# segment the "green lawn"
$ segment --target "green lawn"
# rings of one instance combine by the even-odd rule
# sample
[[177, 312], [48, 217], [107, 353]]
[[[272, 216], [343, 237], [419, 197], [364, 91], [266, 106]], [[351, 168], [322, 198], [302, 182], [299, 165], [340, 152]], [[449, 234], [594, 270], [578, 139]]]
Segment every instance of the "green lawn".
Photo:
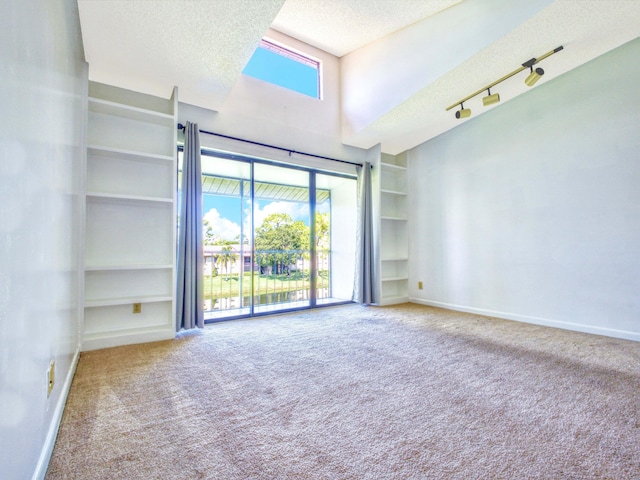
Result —
[[[284, 292], [302, 290], [308, 290], [310, 286], [309, 276], [300, 272], [296, 272], [289, 275], [284, 274], [280, 275], [261, 275], [257, 272], [253, 274], [256, 291], [256, 295], [269, 293]], [[225, 275], [224, 273], [213, 277], [205, 276], [204, 283], [204, 299], [230, 298], [239, 296], [240, 284], [240, 276], [236, 274]], [[242, 286], [242, 296], [249, 296], [251, 291], [251, 273], [245, 273], [243, 277]], [[317, 284], [317, 288], [326, 288], [329, 286], [328, 271], [320, 271]]]

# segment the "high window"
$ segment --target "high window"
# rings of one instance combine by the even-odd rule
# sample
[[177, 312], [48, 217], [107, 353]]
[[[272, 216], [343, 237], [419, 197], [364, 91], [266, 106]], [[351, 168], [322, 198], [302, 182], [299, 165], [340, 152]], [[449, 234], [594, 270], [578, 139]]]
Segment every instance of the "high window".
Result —
[[320, 66], [319, 61], [269, 40], [263, 39], [243, 71], [244, 74], [315, 98], [321, 98]]

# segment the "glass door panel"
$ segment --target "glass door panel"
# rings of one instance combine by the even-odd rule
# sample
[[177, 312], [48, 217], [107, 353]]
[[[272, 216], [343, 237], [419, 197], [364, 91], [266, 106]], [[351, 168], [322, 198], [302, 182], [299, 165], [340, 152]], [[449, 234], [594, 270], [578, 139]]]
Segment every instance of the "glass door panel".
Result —
[[317, 267], [316, 280], [317, 304], [321, 305], [352, 300], [355, 268], [356, 210], [356, 181], [352, 178], [347, 178], [319, 173], [315, 173], [315, 207], [316, 263]]
[[250, 187], [251, 163], [203, 155], [202, 159], [204, 280], [205, 319], [210, 320], [219, 318], [249, 314], [249, 300], [251, 289], [250, 207]]
[[253, 278], [253, 308], [255, 313], [277, 310], [305, 307], [310, 306], [311, 292], [310, 220], [309, 191], [309, 172], [267, 164], [255, 163], [253, 190], [254, 256], [255, 272]]

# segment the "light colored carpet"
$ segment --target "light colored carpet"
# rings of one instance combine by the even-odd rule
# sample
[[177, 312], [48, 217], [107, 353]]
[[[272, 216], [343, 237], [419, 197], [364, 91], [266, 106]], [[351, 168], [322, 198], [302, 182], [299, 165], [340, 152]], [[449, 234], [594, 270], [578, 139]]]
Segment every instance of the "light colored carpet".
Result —
[[171, 341], [82, 353], [46, 479], [475, 479], [479, 478], [528, 479], [640, 479], [640, 343], [529, 325], [408, 304], [395, 307], [375, 308], [352, 305], [258, 319], [219, 323]]

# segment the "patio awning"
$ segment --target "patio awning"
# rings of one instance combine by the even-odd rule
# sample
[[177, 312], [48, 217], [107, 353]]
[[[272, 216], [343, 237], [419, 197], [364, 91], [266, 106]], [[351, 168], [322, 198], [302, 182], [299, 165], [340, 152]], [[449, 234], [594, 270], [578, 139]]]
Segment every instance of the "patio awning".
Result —
[[[255, 190], [254, 195], [256, 199], [301, 202], [308, 202], [309, 198], [309, 189], [304, 187], [294, 186], [256, 181], [254, 185]], [[221, 195], [228, 196], [240, 196], [240, 185], [243, 181], [244, 196], [248, 196], [250, 191], [250, 181], [203, 174], [203, 194]], [[330, 191], [323, 189], [316, 189], [316, 203], [322, 203], [330, 198]]]

